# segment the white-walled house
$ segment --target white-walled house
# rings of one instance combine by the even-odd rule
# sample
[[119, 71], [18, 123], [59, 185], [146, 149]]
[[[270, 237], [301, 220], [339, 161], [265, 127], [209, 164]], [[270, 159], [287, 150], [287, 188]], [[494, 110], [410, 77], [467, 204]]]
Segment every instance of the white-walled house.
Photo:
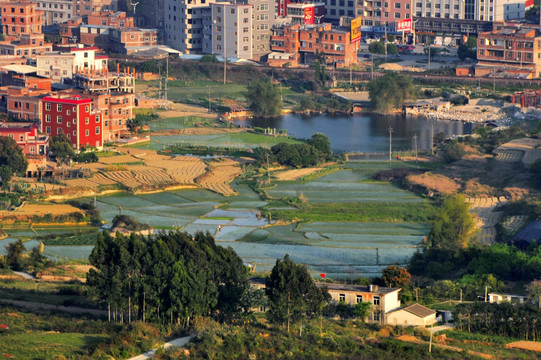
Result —
[[424, 327], [432, 325], [437, 322], [436, 317], [436, 311], [433, 310], [419, 304], [414, 304], [407, 307], [400, 309], [394, 310], [387, 314], [387, 324], [395, 326], [419, 326]]

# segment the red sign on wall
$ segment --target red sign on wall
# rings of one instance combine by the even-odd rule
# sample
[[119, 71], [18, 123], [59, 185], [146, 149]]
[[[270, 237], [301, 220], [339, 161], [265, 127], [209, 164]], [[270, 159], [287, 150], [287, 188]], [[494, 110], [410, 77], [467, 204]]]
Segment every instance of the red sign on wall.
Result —
[[315, 8], [316, 7], [312, 6], [304, 9], [304, 24], [311, 25], [311, 24], [315, 24]]
[[412, 20], [410, 19], [407, 19], [403, 20], [399, 20], [397, 23], [397, 31], [405, 31], [405, 32], [413, 30], [412, 29]]

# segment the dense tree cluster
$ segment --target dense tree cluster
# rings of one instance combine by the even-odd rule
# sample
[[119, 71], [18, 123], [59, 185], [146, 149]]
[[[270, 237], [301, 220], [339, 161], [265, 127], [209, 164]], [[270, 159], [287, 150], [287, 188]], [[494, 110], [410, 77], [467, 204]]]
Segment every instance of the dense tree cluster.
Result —
[[306, 317], [310, 317], [321, 315], [324, 307], [330, 300], [330, 296], [326, 288], [321, 289], [316, 286], [305, 265], [296, 264], [286, 255], [283, 260], [278, 260], [273, 268], [270, 276], [266, 282], [266, 292], [269, 302], [269, 308], [267, 314], [267, 318], [273, 323], [286, 326], [289, 333], [291, 323], [299, 323]]
[[472, 332], [516, 338], [520, 338], [528, 340], [539, 340], [541, 333], [541, 310], [530, 305], [514, 304], [508, 302], [504, 302], [499, 304], [494, 303], [474, 302], [475, 303], [460, 304], [454, 309], [453, 316], [457, 329], [464, 331]]
[[257, 116], [268, 117], [280, 115], [283, 105], [281, 98], [280, 90], [277, 86], [273, 84], [269, 78], [254, 81], [247, 86], [247, 91], [245, 95], [247, 100], [249, 109]]
[[458, 56], [460, 60], [464, 60], [468, 58], [474, 60], [477, 58], [477, 38], [474, 36], [469, 36], [466, 43], [460, 45], [457, 50], [457, 56]]
[[231, 248], [223, 248], [215, 244], [213, 237], [209, 234], [197, 233], [193, 238], [189, 233], [171, 232], [148, 237], [135, 235], [125, 236], [118, 234], [114, 237], [107, 233], [99, 235], [96, 245], [89, 258], [90, 262], [96, 269], [91, 269], [87, 276], [87, 282], [94, 296], [107, 305], [109, 310], [119, 314], [120, 320], [150, 320], [160, 322], [176, 322], [188, 326], [193, 316], [214, 315], [223, 318], [229, 317], [239, 310], [240, 302], [247, 286], [247, 271], [241, 260]]
[[394, 110], [401, 109], [403, 102], [407, 99], [413, 98], [415, 91], [411, 77], [393, 72], [387, 74], [383, 77], [372, 80], [368, 85], [371, 107], [375, 110], [383, 112], [388, 112]]
[[456, 196], [445, 198], [442, 204], [432, 215], [430, 220], [432, 227], [428, 237], [429, 242], [428, 246], [454, 250], [466, 247], [471, 238], [475, 235], [477, 230], [475, 220], [473, 216], [469, 211], [469, 205], [466, 203], [463, 195], [456, 195]]
[[316, 133], [303, 144], [296, 144], [280, 143], [275, 145], [270, 149], [259, 148], [256, 152], [256, 157], [259, 165], [266, 165], [268, 160], [271, 163], [278, 162], [279, 164], [297, 167], [307, 167], [316, 165], [320, 162], [328, 160], [332, 157], [332, 153], [329, 140], [324, 134]]
[[3, 136], [0, 139], [0, 166], [5, 165], [3, 169], [3, 173], [15, 173], [24, 174], [28, 166], [28, 162], [23, 153], [19, 145], [11, 137]]

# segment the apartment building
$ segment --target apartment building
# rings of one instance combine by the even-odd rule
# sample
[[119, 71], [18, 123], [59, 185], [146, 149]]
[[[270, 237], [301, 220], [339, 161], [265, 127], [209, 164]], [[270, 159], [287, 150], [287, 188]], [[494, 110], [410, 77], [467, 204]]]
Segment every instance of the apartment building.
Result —
[[37, 3], [37, 11], [43, 11], [44, 17], [44, 25], [49, 26], [62, 23], [69, 20], [73, 17], [73, 0], [33, 0], [33, 2]]
[[0, 42], [0, 55], [12, 55], [19, 56], [27, 58], [35, 58], [36, 55], [45, 53], [50, 52], [52, 48], [52, 44], [44, 41], [44, 34], [27, 34], [25, 35], [20, 35], [20, 40], [16, 41], [6, 41]]
[[527, 28], [507, 27], [502, 29], [479, 34], [477, 50], [478, 63], [475, 69], [475, 76], [492, 76], [501, 77], [511, 75], [526, 78], [536, 78], [540, 77], [541, 69], [541, 36], [540, 31], [536, 28]]
[[17, 123], [0, 123], [0, 136], [12, 137], [20, 147], [24, 155], [28, 157], [37, 156], [45, 156], [48, 150], [49, 138], [47, 135], [42, 135], [38, 133], [39, 124], [33, 122], [27, 123], [15, 122]]
[[283, 25], [273, 28], [273, 33], [271, 43], [271, 47], [273, 51], [298, 54], [299, 63], [310, 64], [316, 61], [319, 56], [323, 56], [326, 65], [336, 67], [350, 66], [357, 62], [358, 42], [351, 44], [351, 34], [349, 30], [338, 28], [333, 28], [331, 24], [307, 25], [293, 24], [291, 25]]
[[396, 23], [401, 20], [413, 18], [413, 7], [412, 0], [355, 0], [355, 17], [361, 17], [362, 21], [363, 31], [385, 32], [385, 25], [387, 25], [387, 32], [396, 32]]
[[40, 89], [48, 91], [51, 91], [51, 79], [38, 76], [36, 67], [25, 65], [7, 65], [0, 68], [0, 86], [13, 86], [31, 89]]
[[4, 90], [0, 89], [0, 94], [2, 94], [2, 99], [0, 100], [4, 108], [5, 105], [5, 112], [12, 118], [17, 119], [20, 121], [30, 121], [39, 123], [41, 119], [41, 97], [49, 92], [48, 91], [37, 89], [31, 89], [16, 87], [12, 87]]
[[95, 92], [91, 93], [85, 92], [83, 96], [91, 99], [94, 107], [100, 110], [103, 122], [103, 141], [112, 141], [119, 138], [128, 132], [127, 121], [133, 119], [133, 109], [135, 106], [135, 94], [131, 93], [122, 93], [112, 91], [114, 92]]
[[142, 47], [157, 46], [158, 44], [158, 29], [123, 28], [111, 28], [109, 31], [109, 40], [108, 51], [123, 54], [132, 54]]
[[4, 2], [0, 4], [2, 23], [2, 32], [6, 40], [17, 40], [22, 35], [41, 34], [44, 21], [44, 12], [37, 10], [37, 5], [38, 4], [24, 1], [14, 1], [10, 2]]
[[167, 45], [175, 49], [185, 53], [201, 53], [203, 50], [203, 29], [204, 31], [203, 19], [204, 15], [208, 13], [208, 7], [211, 3], [215, 3], [215, 0], [188, 0], [184, 1], [170, 0], [165, 0], [164, 7], [164, 32], [165, 36], [164, 40]]
[[145, 21], [145, 26], [153, 28], [164, 29], [164, 0], [155, 0], [153, 1], [146, 1], [142, 2], [142, 15]]
[[107, 68], [100, 71], [90, 71], [92, 70], [79, 71], [75, 74], [73, 79], [78, 88], [85, 90], [91, 93], [96, 92], [105, 92], [109, 91], [129, 93], [135, 93], [135, 81], [136, 77], [135, 68], [131, 73], [129, 66], [121, 71], [118, 62], [117, 65], [117, 72], [109, 72]]
[[523, 19], [525, 15], [526, 4], [524, 0], [434, 0], [415, 0], [414, 15], [416, 17], [458, 19], [465, 20], [488, 21], [498, 21], [514, 19]]
[[102, 11], [93, 13], [87, 16], [86, 24], [88, 25], [105, 26], [125, 28], [135, 28], [134, 17], [127, 16], [126, 12], [116, 11]]
[[66, 48], [60, 47], [56, 47], [61, 51], [51, 52], [36, 56], [36, 66], [38, 69], [38, 75], [50, 78], [56, 82], [62, 82], [66, 79], [71, 79], [74, 73], [78, 70], [101, 70], [107, 68], [108, 60], [108, 56], [104, 55], [97, 55], [95, 51], [100, 50], [96, 47], [87, 48], [71, 47]]
[[114, 12], [118, 10], [118, 0], [72, 0], [73, 13], [72, 17], [79, 17], [91, 15], [97, 12], [108, 11], [112, 11]]
[[247, 5], [228, 3], [214, 3], [210, 5], [210, 16], [205, 16], [205, 29], [203, 49], [204, 53], [210, 53], [229, 58], [234, 58], [253, 59], [252, 13], [253, 9], [252, 5]]
[[65, 44], [76, 43], [80, 41], [80, 27], [83, 23], [83, 20], [80, 16], [79, 18], [71, 19], [67, 21], [60, 23], [59, 26], [60, 43]]
[[236, 4], [244, 4], [252, 6], [252, 59], [259, 60], [264, 56], [270, 52], [270, 41], [272, 33], [272, 28], [275, 23], [275, 0], [237, 0]]
[[60, 134], [65, 134], [71, 141], [75, 149], [79, 150], [83, 147], [95, 147], [99, 149], [103, 148], [103, 123], [100, 113], [94, 110], [91, 99], [85, 99], [78, 96], [74, 96], [70, 98], [44, 97], [43, 100], [41, 132], [53, 136]]
[[325, 3], [320, 2], [316, 3], [288, 3], [286, 7], [287, 11], [287, 18], [289, 18], [295, 23], [299, 23], [308, 25], [313, 24], [319, 24], [324, 22], [325, 10]]

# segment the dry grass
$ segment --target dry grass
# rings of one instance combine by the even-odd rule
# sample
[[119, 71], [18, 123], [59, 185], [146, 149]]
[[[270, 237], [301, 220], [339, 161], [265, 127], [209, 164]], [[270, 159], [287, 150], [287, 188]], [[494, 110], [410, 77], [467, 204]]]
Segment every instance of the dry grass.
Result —
[[451, 179], [443, 175], [428, 172], [422, 174], [412, 175], [406, 176], [409, 183], [415, 186], [421, 186], [427, 189], [438, 193], [451, 195], [452, 194], [456, 194], [460, 188], [460, 185]]
[[505, 345], [506, 348], [515, 348], [533, 351], [541, 352], [541, 344], [540, 342], [526, 341], [519, 341], [511, 343]]
[[4, 216], [12, 215], [23, 216], [31, 216], [35, 215], [40, 216], [48, 214], [57, 215], [65, 215], [73, 213], [83, 213], [83, 211], [77, 208], [67, 204], [32, 204], [24, 203], [14, 211], [6, 211], [4, 210], [0, 211], [0, 218]]
[[276, 173], [273, 174], [274, 177], [281, 181], [296, 180], [304, 176], [318, 172], [322, 169], [320, 168], [302, 168], [304, 169], [299, 169], [289, 170], [283, 171]]
[[235, 179], [234, 178], [242, 173], [239, 163], [230, 159], [225, 159], [222, 161], [215, 161], [209, 164], [211, 170], [197, 180], [202, 187], [214, 192], [227, 196], [234, 195], [238, 193], [230, 186], [228, 184]]

